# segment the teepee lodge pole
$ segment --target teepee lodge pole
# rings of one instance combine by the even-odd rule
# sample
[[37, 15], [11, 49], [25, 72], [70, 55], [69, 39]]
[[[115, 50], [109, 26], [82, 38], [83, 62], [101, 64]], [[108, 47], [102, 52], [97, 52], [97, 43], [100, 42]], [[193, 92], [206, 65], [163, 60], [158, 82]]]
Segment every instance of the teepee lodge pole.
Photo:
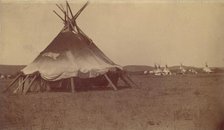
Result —
[[11, 82], [5, 90], [3, 90], [3, 93], [7, 91], [19, 78], [22, 74], [20, 74], [22, 73], [18, 74], [16, 78]]
[[120, 77], [120, 79], [128, 86], [133, 87], [123, 76], [122, 74]]
[[53, 11], [65, 24], [66, 21], [54, 10]]
[[69, 10], [72, 17], [73, 17], [73, 14], [70, 6], [67, 0], [66, 3], [66, 4]]
[[75, 92], [74, 79], [73, 77], [70, 78], [71, 82], [71, 88], [73, 94]]
[[137, 86], [128, 75], [124, 74], [123, 73], [120, 77], [125, 83], [132, 87], [137, 87]]
[[77, 18], [86, 7], [87, 6], [89, 2], [87, 1], [84, 5], [72, 18], [72, 22], [76, 22], [75, 21]]
[[19, 84], [18, 88], [17, 88], [19, 93], [22, 93], [23, 91], [23, 89], [24, 85], [23, 85], [28, 78], [29, 76], [28, 74], [23, 81], [22, 79], [22, 82]]
[[104, 74], [105, 77], [110, 84], [116, 92], [117, 88], [110, 79], [107, 74]]
[[33, 79], [31, 81], [28, 85], [24, 87], [23, 94], [26, 94], [33, 83], [37, 77], [37, 75], [34, 75]]
[[64, 13], [65, 12], [63, 8], [62, 9], [62, 5], [61, 7], [57, 4], [55, 5]]
[[136, 87], [138, 87], [138, 86], [128, 75], [124, 76]]

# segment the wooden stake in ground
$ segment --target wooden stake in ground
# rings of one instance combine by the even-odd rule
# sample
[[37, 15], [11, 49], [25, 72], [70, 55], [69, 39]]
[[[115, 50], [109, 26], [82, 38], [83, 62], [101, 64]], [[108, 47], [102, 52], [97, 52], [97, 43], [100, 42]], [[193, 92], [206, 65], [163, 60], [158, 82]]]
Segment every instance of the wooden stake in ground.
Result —
[[69, 79], [71, 79], [71, 88], [73, 94], [75, 90], [74, 82], [74, 78], [73, 77]]
[[109, 83], [113, 88], [115, 90], [117, 90], [117, 88], [110, 79], [107, 75], [108, 74], [104, 74], [105, 77]]

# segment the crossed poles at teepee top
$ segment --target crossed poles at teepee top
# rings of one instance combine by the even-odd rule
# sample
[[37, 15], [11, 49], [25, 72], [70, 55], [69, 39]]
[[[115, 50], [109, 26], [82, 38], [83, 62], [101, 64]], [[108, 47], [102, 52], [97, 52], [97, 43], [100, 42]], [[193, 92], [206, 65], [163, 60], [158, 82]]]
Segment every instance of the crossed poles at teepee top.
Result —
[[[79, 11], [74, 15], [73, 14], [70, 6], [68, 2], [66, 0], [66, 9], [64, 9], [64, 7], [60, 4], [61, 5], [56, 4], [57, 7], [63, 12], [64, 16], [64, 18], [62, 18], [54, 9], [53, 11], [64, 23], [66, 28], [67, 27], [70, 29], [76, 30], [74, 29], [76, 29], [78, 33], [80, 31], [78, 26], [77, 25], [76, 20], [77, 18], [86, 7], [87, 6], [89, 2], [87, 1]], [[70, 12], [71, 17], [70, 19], [69, 13]]]

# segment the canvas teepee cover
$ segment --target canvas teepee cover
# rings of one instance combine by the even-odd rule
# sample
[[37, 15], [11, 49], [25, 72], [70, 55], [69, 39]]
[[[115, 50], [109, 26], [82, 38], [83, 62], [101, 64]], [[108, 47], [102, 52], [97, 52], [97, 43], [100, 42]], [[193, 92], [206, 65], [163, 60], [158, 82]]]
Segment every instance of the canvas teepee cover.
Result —
[[39, 72], [42, 78], [50, 81], [54, 81], [71, 77], [92, 78], [103, 74], [111, 70], [115, 70], [115, 68], [121, 68], [121, 67], [112, 62], [109, 58], [105, 56], [105, 54], [100, 51], [93, 42], [91, 42], [87, 39], [81, 34], [70, 31], [61, 31], [58, 35], [50, 44], [45, 50], [41, 52], [39, 56], [29, 65], [21, 71], [26, 75], [31, 74], [35, 72]]

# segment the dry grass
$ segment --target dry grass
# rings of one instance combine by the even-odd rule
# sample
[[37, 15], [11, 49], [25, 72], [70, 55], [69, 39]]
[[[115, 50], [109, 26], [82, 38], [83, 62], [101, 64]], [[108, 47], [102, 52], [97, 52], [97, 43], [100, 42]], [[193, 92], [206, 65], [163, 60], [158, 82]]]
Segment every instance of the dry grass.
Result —
[[[224, 75], [218, 74], [213, 75], [193, 75], [160, 77], [136, 75], [131, 77], [139, 86], [139, 88], [128, 88], [115, 91], [111, 90], [99, 91], [90, 91], [80, 92], [73, 94], [66, 92], [57, 92], [31, 93], [27, 95], [20, 95], [0, 94], [0, 129], [7, 130], [90, 130], [165, 130], [217, 130], [224, 118], [224, 85]], [[1, 91], [9, 81], [5, 80], [0, 81]]]

